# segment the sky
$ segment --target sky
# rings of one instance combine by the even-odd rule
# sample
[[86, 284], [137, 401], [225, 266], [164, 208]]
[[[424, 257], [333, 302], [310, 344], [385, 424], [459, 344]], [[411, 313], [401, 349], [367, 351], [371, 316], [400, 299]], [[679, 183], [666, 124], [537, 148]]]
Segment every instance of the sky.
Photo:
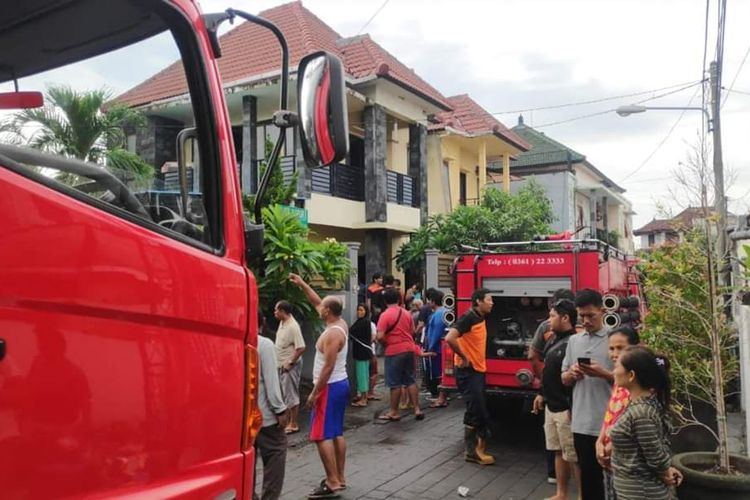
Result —
[[[516, 124], [521, 110], [627, 95], [668, 87], [674, 88], [595, 104], [523, 112], [525, 122], [586, 156], [588, 160], [626, 190], [636, 212], [633, 225], [637, 228], [655, 217], [659, 203], [678, 213], [688, 201], [674, 198], [674, 170], [679, 168], [700, 133], [703, 114], [699, 111], [652, 111], [623, 118], [612, 112], [550, 126], [543, 125], [606, 111], [673, 90], [702, 79], [706, 0], [460, 0], [389, 0], [368, 25], [368, 20], [384, 5], [384, 0], [303, 0], [304, 5], [344, 37], [366, 33], [446, 96], [467, 93], [491, 113], [513, 111], [495, 116], [508, 127]], [[738, 175], [727, 191], [732, 212], [750, 212], [750, 158], [745, 147], [750, 117], [750, 95], [731, 92], [721, 113], [724, 165]], [[728, 0], [723, 83], [728, 89], [750, 45], [750, 1]], [[700, 106], [702, 94], [700, 85], [643, 104], [657, 106]], [[202, 0], [203, 11], [221, 10], [231, 5], [254, 13], [285, 2]], [[715, 55], [717, 30], [717, 0], [711, 0], [706, 68]], [[732, 89], [750, 93], [750, 61], [740, 72]]]
[[[522, 113], [525, 122], [584, 155], [590, 162], [623, 188], [635, 211], [634, 226], [639, 227], [657, 215], [659, 205], [677, 213], [690, 202], [676, 194], [675, 174], [702, 130], [703, 114], [699, 111], [652, 111], [624, 118], [614, 112], [615, 107], [649, 99], [644, 106], [701, 106], [701, 85], [680, 89], [703, 79], [704, 45], [707, 65], [715, 57], [718, 0], [709, 0], [708, 42], [705, 46], [706, 0], [417, 0], [302, 0], [305, 6], [344, 37], [366, 33], [446, 96], [466, 93], [510, 128]], [[721, 111], [724, 169], [734, 172], [734, 182], [726, 188], [731, 212], [750, 213], [750, 158], [745, 147], [750, 117], [750, 62], [742, 65], [750, 50], [750, 30], [744, 29], [750, 19], [750, 1], [727, 0], [723, 85], [733, 92], [722, 91], [726, 101]], [[174, 61], [177, 56], [168, 39], [156, 37], [137, 63], [99, 68], [97, 60], [65, 79], [84, 88], [96, 88], [100, 78], [117, 82], [115, 93], [128, 89]], [[280, 0], [201, 0], [203, 12], [216, 12], [232, 7], [255, 13], [285, 2]], [[56, 80], [52, 74], [38, 76], [35, 84]], [[529, 110], [606, 99], [598, 103]]]

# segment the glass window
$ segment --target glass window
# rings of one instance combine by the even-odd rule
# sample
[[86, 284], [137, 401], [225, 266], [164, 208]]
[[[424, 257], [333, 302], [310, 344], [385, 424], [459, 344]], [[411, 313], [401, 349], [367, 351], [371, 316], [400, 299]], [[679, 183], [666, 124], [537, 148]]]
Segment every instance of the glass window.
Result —
[[[144, 30], [127, 37], [137, 43], [120, 42], [116, 49], [47, 71], [32, 73], [19, 67], [13, 72], [27, 75], [18, 81], [20, 90], [44, 92], [44, 108], [4, 112], [0, 117], [0, 165], [11, 167], [40, 182], [110, 213], [187, 241], [218, 247], [217, 226], [219, 210], [207, 201], [218, 199], [215, 195], [206, 196], [207, 186], [216, 186], [219, 171], [205, 171], [202, 167], [199, 140], [211, 141], [204, 123], [200, 129], [188, 87], [182, 53], [192, 52], [192, 40], [181, 40], [182, 52], [166, 21], [155, 12], [144, 13], [145, 4], [114, 0], [104, 8], [92, 1], [81, 3], [101, 22], [76, 25], [75, 30], [59, 30], [45, 41], [45, 50], [29, 51], [27, 58], [39, 57], [38, 68], [55, 65], [50, 56], [87, 43], [95, 45], [108, 35], [99, 34], [105, 25], [109, 33], [121, 33], [127, 30]], [[0, 58], [13, 59], [12, 48], [0, 49]], [[13, 81], [0, 84], [0, 92], [13, 91]], [[80, 51], [83, 56], [102, 52], [100, 47]], [[165, 85], [172, 90], [172, 94], [164, 92]], [[214, 176], [213, 182], [207, 183], [207, 176]], [[15, 45], [22, 47], [26, 44], [21, 40]]]

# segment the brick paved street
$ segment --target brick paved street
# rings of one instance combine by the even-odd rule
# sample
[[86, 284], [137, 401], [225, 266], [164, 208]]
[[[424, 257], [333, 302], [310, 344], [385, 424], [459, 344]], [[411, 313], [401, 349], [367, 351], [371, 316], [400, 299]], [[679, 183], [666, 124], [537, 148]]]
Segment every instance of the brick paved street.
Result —
[[[385, 406], [382, 402], [364, 409], [348, 408], [347, 426], [361, 425], [346, 432], [348, 447], [346, 468], [348, 488], [341, 496], [346, 499], [427, 499], [460, 498], [457, 492], [458, 485], [470, 488], [469, 498], [484, 499], [540, 499], [554, 495], [554, 486], [547, 484], [546, 478], [540, 422], [531, 416], [519, 416], [517, 411], [493, 412], [498, 417], [493, 426], [493, 433], [489, 451], [496, 457], [497, 463], [489, 468], [463, 461], [462, 430], [463, 401], [455, 399], [447, 409], [425, 409], [426, 419], [420, 422], [404, 411], [402, 421], [382, 424], [374, 422], [374, 417]], [[282, 498], [291, 500], [302, 499], [324, 477], [315, 446], [307, 442], [305, 436], [295, 435], [288, 453], [285, 486]]]

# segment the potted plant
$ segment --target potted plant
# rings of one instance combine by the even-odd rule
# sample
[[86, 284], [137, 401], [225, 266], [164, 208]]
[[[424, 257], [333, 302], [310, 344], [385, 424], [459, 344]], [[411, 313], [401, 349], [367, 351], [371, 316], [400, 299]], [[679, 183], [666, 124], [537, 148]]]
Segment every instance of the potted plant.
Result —
[[[703, 215], [701, 223], [683, 234], [680, 242], [654, 249], [644, 262], [645, 290], [650, 309], [643, 338], [649, 346], [668, 355], [672, 362], [672, 375], [676, 404], [674, 409], [677, 419], [678, 437], [697, 429], [713, 438], [716, 447], [703, 445], [675, 455], [672, 463], [684, 474], [684, 480], [678, 491], [679, 498], [684, 500], [721, 498], [725, 500], [750, 498], [750, 461], [748, 457], [730, 454], [728, 445], [727, 414], [725, 387], [737, 376], [739, 367], [735, 350], [737, 337], [725, 312], [730, 287], [720, 288], [717, 282], [717, 270], [720, 263], [714, 248], [717, 230], [714, 218], [707, 206], [704, 187], [702, 201]], [[700, 416], [697, 410], [701, 407], [710, 411]]]

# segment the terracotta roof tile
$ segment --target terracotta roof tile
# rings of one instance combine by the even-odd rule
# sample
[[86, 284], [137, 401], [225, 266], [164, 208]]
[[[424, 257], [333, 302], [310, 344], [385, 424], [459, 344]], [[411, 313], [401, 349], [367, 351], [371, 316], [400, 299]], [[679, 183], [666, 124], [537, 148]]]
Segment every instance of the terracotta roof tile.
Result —
[[648, 234], [652, 233], [665, 232], [674, 232], [673, 223], [672, 219], [654, 219], [642, 227], [633, 231], [634, 236], [639, 236]]
[[[344, 39], [334, 30], [297, 1], [285, 4], [263, 11], [258, 15], [277, 25], [286, 38], [290, 53], [290, 68], [295, 68], [303, 56], [313, 51], [324, 50], [335, 54], [341, 58], [348, 73], [356, 79], [372, 75], [388, 78], [446, 109], [451, 109], [440, 93], [367, 36]], [[229, 83], [252, 79], [261, 75], [281, 71], [281, 53], [275, 36], [266, 29], [248, 22], [244, 22], [220, 37], [222, 57], [217, 60], [223, 83]], [[187, 87], [182, 64], [178, 61], [118, 97], [118, 101], [134, 106], [145, 104], [186, 93]]]
[[436, 116], [438, 123], [430, 125], [429, 130], [442, 130], [447, 126], [470, 135], [482, 135], [493, 134], [498, 135], [523, 151], [527, 151], [532, 147], [527, 141], [504, 125], [466, 94], [454, 96], [446, 98], [453, 109], [447, 112], [440, 113]]
[[371, 39], [368, 34], [340, 40], [339, 44], [344, 60], [347, 72], [356, 79], [366, 78], [371, 76], [388, 78], [416, 93], [421, 95], [444, 109], [449, 110], [451, 106], [443, 95], [381, 46]]

